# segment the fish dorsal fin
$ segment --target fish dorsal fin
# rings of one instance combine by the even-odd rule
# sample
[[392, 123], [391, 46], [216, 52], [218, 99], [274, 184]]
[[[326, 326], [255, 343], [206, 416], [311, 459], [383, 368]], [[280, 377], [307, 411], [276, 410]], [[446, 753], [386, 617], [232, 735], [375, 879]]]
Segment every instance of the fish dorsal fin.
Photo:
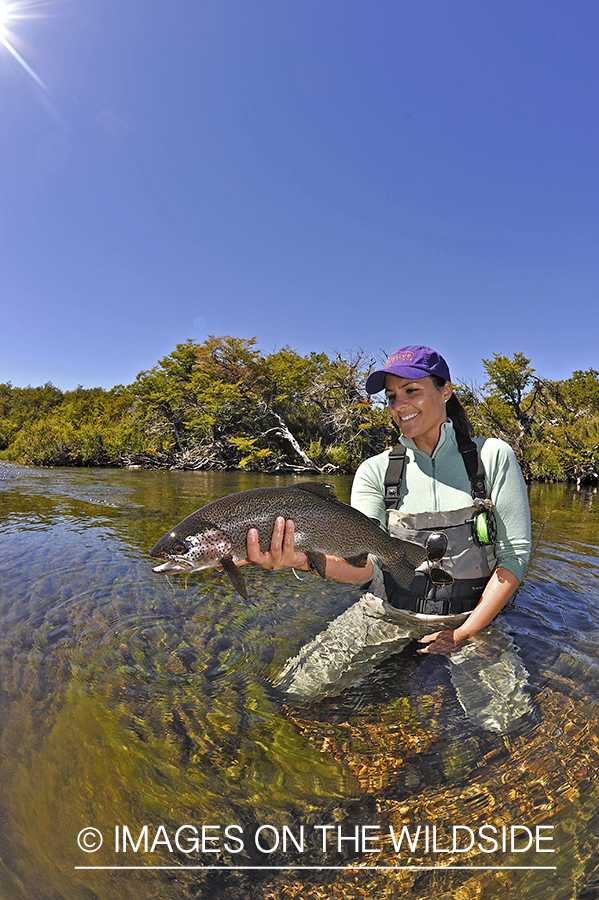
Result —
[[327, 483], [319, 482], [302, 482], [294, 485], [295, 488], [309, 492], [325, 499], [337, 499], [334, 488], [333, 486]]

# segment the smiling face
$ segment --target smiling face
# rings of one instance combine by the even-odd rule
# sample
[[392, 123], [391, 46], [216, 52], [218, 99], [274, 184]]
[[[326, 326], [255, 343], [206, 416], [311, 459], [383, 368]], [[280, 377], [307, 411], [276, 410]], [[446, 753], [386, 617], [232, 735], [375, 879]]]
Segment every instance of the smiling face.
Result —
[[445, 404], [452, 393], [451, 382], [447, 382], [439, 389], [430, 376], [415, 380], [389, 374], [385, 378], [385, 391], [390, 415], [405, 437], [413, 439], [417, 447], [431, 456], [439, 440], [441, 425], [447, 418]]

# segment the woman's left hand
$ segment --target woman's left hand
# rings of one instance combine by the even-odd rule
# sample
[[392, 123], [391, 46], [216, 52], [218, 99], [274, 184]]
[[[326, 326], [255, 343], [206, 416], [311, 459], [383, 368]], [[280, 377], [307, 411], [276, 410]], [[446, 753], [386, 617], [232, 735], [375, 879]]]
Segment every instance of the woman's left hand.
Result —
[[428, 653], [435, 654], [450, 654], [462, 648], [466, 643], [468, 639], [458, 640], [454, 639], [454, 630], [445, 630], [430, 634], [425, 636], [417, 641], [421, 644], [427, 645], [417, 651], [422, 654]]
[[425, 636], [418, 641], [424, 645], [418, 652], [423, 653], [450, 654], [462, 648], [468, 639], [476, 635], [491, 622], [514, 594], [519, 584], [519, 579], [508, 570], [502, 567], [497, 567], [493, 572], [486, 586], [482, 597], [475, 609], [470, 613], [465, 621], [454, 630], [439, 631]]

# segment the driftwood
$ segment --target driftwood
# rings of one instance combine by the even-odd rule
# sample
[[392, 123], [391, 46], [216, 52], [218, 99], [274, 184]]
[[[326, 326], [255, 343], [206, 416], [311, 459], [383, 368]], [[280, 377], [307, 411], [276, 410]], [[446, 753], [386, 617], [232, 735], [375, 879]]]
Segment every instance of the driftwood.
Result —
[[331, 474], [340, 471], [338, 466], [328, 463], [322, 467], [318, 467], [313, 464], [310, 467], [291, 463], [280, 460], [275, 463], [267, 467], [264, 471], [267, 473], [290, 472], [298, 474]]
[[[125, 468], [157, 468], [173, 470], [239, 470], [239, 453], [235, 447], [226, 440], [219, 440], [212, 444], [184, 450], [160, 451], [151, 451], [126, 455], [121, 458], [120, 465]], [[270, 429], [289, 442], [302, 462], [298, 463], [290, 461], [284, 457], [269, 460], [262, 471], [267, 473], [324, 474], [339, 471], [338, 467], [328, 463], [321, 467], [312, 462], [300, 448], [296, 449], [293, 443], [297, 443], [291, 433], [281, 425], [281, 429]]]

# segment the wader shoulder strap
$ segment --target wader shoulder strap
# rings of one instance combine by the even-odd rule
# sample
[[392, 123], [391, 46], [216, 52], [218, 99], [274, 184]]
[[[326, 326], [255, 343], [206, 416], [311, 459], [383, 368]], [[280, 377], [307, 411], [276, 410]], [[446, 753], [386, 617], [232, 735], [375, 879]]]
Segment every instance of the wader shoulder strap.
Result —
[[[475, 443], [471, 438], [456, 434], [458, 448], [463, 460], [471, 485], [471, 493], [473, 500], [479, 499], [483, 500], [487, 497], [485, 485], [485, 470]], [[384, 499], [386, 510], [398, 508], [403, 472], [405, 463], [406, 449], [403, 444], [397, 444], [390, 450], [389, 461], [385, 476], [385, 495]]]
[[402, 480], [405, 461], [406, 449], [403, 444], [397, 444], [391, 450], [389, 456], [389, 461], [385, 476], [385, 495], [384, 499], [386, 510], [397, 509], [399, 504], [399, 497]]
[[485, 472], [484, 467], [476, 446], [472, 438], [463, 435], [456, 432], [456, 436], [459, 450], [462, 456], [464, 463], [471, 485], [471, 493], [473, 500], [479, 499], [483, 500], [487, 498], [485, 483]]

